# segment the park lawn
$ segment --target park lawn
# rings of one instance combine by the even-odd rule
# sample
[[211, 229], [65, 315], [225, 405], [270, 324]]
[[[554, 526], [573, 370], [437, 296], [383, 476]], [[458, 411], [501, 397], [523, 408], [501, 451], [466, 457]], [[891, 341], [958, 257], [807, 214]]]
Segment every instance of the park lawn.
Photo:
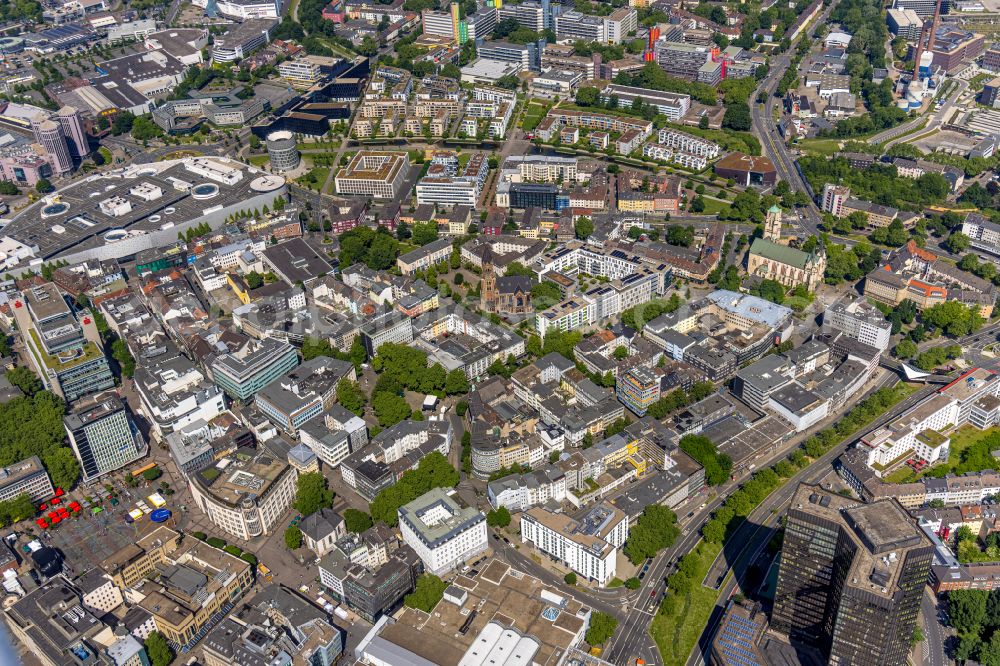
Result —
[[303, 187], [319, 192], [325, 183], [330, 171], [328, 167], [313, 167], [310, 171], [296, 179], [296, 182]]
[[892, 484], [899, 484], [914, 482], [918, 477], [917, 473], [907, 466], [904, 466], [883, 477], [883, 481]]
[[796, 147], [803, 151], [812, 155], [816, 155], [830, 157], [840, 150], [841, 139], [803, 139], [796, 143]]
[[705, 204], [705, 209], [702, 214], [711, 215], [716, 215], [730, 208], [730, 203], [727, 201], [723, 201], [707, 197], [703, 197]]
[[965, 425], [951, 433], [950, 453], [950, 457], [957, 460], [957, 456], [965, 449], [988, 436], [996, 432], [1000, 432], [1000, 428], [995, 427], [985, 430], [980, 430], [970, 425]]
[[546, 115], [546, 106], [533, 101], [529, 103], [525, 109], [524, 115], [522, 119], [521, 126], [525, 131], [533, 131]]
[[257, 155], [255, 156], [251, 156], [248, 161], [252, 166], [262, 167], [269, 162], [269, 155]]
[[722, 544], [710, 544], [701, 540], [693, 551], [698, 557], [698, 569], [691, 579], [698, 581], [680, 602], [677, 613], [667, 615], [659, 611], [652, 621], [650, 632], [666, 665], [670, 666], [684, 664], [697, 643], [710, 617], [719, 594], [717, 590], [705, 587], [700, 584], [722, 549]]

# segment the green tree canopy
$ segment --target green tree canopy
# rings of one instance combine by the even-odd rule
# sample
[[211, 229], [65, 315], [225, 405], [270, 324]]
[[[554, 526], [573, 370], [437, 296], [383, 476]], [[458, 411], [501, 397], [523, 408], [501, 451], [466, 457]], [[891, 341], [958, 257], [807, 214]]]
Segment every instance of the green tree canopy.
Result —
[[323, 508], [328, 508], [332, 506], [334, 495], [332, 491], [327, 488], [327, 481], [321, 472], [309, 472], [298, 475], [297, 484], [297, 493], [294, 508], [305, 517]]

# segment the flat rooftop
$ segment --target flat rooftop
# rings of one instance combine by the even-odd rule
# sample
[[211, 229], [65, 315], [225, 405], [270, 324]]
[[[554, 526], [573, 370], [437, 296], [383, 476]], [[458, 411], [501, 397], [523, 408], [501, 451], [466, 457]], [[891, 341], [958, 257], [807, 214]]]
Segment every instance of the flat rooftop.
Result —
[[410, 629], [391, 634], [393, 641], [400, 637], [401, 645], [420, 655], [432, 654], [432, 662], [446, 666], [454, 666], [490, 621], [512, 628], [524, 635], [534, 638], [541, 645], [532, 662], [541, 666], [554, 666], [561, 661], [583, 630], [590, 608], [575, 598], [546, 585], [539, 580], [493, 558], [474, 574], [457, 576], [453, 585], [467, 592], [467, 598], [461, 607], [442, 599], [430, 615], [411, 608], [402, 608], [396, 626], [402, 625]]
[[237, 206], [259, 194], [277, 190], [284, 185], [284, 179], [235, 162], [203, 157], [182, 159], [131, 166], [87, 177], [45, 197], [16, 216], [4, 230], [5, 234], [26, 245], [38, 247], [38, 256], [47, 259], [67, 252], [94, 248], [114, 243], [133, 235], [147, 233], [180, 225], [203, 217], [212, 210]]

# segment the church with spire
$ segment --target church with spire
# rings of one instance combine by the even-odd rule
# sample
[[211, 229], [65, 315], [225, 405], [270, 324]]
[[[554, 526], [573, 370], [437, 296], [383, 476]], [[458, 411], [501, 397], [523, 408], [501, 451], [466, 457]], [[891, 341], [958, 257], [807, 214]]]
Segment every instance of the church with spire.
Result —
[[495, 266], [495, 256], [489, 244], [487, 244], [482, 254], [480, 291], [481, 309], [486, 312], [504, 315], [517, 315], [528, 314], [533, 311], [531, 297], [532, 279], [527, 276], [497, 276]]
[[813, 291], [822, 283], [827, 262], [824, 250], [820, 244], [813, 252], [808, 253], [781, 243], [782, 210], [775, 204], [766, 213], [763, 237], [753, 239], [747, 258], [747, 275], [776, 281], [786, 287], [792, 288], [804, 284], [809, 291]]

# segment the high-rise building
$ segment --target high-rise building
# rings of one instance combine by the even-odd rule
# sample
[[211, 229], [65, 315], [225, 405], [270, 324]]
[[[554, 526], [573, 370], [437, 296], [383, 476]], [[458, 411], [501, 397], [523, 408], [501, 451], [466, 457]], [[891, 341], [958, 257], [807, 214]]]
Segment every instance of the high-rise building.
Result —
[[79, 313], [69, 306], [59, 288], [54, 283], [44, 283], [24, 291], [20, 298], [15, 298], [12, 307], [16, 323], [23, 337], [31, 364], [47, 388], [71, 402], [84, 395], [113, 388], [114, 380], [93, 316], [87, 311]]
[[850, 188], [845, 186], [841, 186], [830, 184], [824, 186], [821, 210], [831, 213], [835, 217], [842, 217], [844, 214], [844, 205], [850, 197]]
[[619, 400], [634, 413], [640, 416], [644, 416], [651, 405], [659, 399], [660, 391], [659, 378], [649, 370], [640, 366], [631, 368], [626, 372], [619, 374], [616, 385], [616, 394]]
[[145, 455], [148, 450], [144, 441], [122, 402], [116, 395], [109, 393], [67, 415], [64, 419], [64, 425], [72, 448], [80, 462], [84, 482], [90, 482], [105, 474], [119, 469]]
[[62, 124], [51, 119], [46, 115], [40, 113], [32, 119], [31, 124], [35, 139], [40, 144], [50, 160], [54, 173], [61, 175], [70, 172], [74, 166]]
[[57, 113], [55, 117], [61, 126], [68, 145], [70, 154], [76, 158], [82, 158], [90, 153], [89, 143], [83, 123], [81, 111], [71, 106], [64, 106]]
[[788, 634], [791, 639], [818, 647], [827, 655], [831, 664], [859, 666], [900, 666], [907, 663], [911, 638], [934, 551], [932, 542], [894, 498], [868, 504], [801, 483], [792, 498], [781, 555], [771, 627]]

